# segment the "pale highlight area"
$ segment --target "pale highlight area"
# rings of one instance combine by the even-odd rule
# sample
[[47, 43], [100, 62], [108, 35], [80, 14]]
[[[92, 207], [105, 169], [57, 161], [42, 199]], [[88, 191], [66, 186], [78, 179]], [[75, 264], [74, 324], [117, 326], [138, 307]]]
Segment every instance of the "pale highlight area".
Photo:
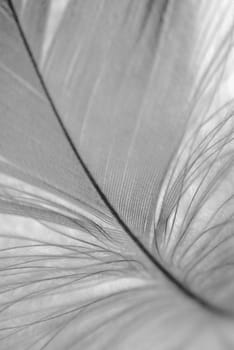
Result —
[[[203, 0], [198, 15], [197, 28], [201, 41], [202, 41], [208, 26], [207, 41], [201, 47], [199, 40], [194, 49], [195, 51], [199, 52], [198, 61], [190, 63], [195, 72], [197, 72], [197, 68], [199, 73], [196, 76], [198, 82], [214, 58], [214, 54], [217, 49], [217, 45], [227, 32], [231, 30], [227, 52], [228, 54], [224, 59], [224, 66], [215, 82], [215, 88], [212, 94], [209, 93], [207, 97], [209, 100], [208, 107], [205, 111], [206, 115], [198, 113], [193, 114], [185, 133], [184, 138], [180, 146], [180, 151], [183, 150], [183, 157], [179, 161], [183, 164], [188, 155], [189, 148], [187, 144], [193, 134], [194, 130], [199, 124], [207, 116], [233, 98], [234, 86], [234, 73], [233, 68], [234, 52], [233, 48], [234, 42], [234, 32], [233, 28], [234, 8], [233, 3], [228, 0], [220, 1], [217, 0], [210, 2]], [[172, 171], [174, 171], [175, 164], [172, 163], [166, 175], [158, 198], [154, 224], [157, 225], [163, 201], [163, 199], [168, 183]], [[210, 16], [206, 16], [207, 8], [211, 8], [210, 12]], [[179, 165], [176, 170], [178, 172], [182, 165]], [[152, 231], [151, 242], [153, 242], [153, 233]], [[178, 158], [175, 158], [174, 162], [178, 162]], [[212, 124], [207, 124], [210, 129]], [[215, 26], [218, 24], [218, 31]]]
[[41, 57], [40, 66], [43, 67], [44, 61], [49, 50], [52, 41], [61, 20], [64, 12], [70, 1], [71, 0], [51, 0], [50, 3], [50, 11], [49, 16], [47, 20], [47, 27], [45, 32], [42, 53]]

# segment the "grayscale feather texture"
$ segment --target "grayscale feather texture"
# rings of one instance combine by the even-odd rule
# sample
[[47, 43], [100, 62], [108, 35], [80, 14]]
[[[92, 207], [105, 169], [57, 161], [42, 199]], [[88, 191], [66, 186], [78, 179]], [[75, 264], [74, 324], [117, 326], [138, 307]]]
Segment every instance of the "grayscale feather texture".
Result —
[[[234, 344], [231, 334], [233, 290], [232, 280], [233, 250], [233, 94], [227, 93], [232, 69], [234, 5], [232, 1], [157, 0], [67, 0], [0, 0], [0, 210], [1, 214], [0, 251], [0, 349], [8, 349], [88, 349], [197, 349], [204, 348], [223, 349]], [[42, 79], [66, 130], [65, 135], [42, 83]], [[182, 290], [164, 273], [160, 265], [182, 286]], [[77, 157], [78, 152], [93, 177], [88, 176], [83, 164]], [[95, 182], [107, 200], [103, 201]], [[202, 307], [198, 300], [205, 302], [209, 307]], [[123, 220], [129, 231], [122, 224]]]

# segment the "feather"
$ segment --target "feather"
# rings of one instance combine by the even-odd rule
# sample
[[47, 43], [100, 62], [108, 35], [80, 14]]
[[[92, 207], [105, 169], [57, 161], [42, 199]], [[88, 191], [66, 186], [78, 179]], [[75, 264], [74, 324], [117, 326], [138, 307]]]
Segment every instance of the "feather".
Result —
[[[195, 242], [220, 225], [225, 231], [216, 243], [218, 247], [229, 235], [227, 228], [232, 222], [232, 210], [213, 221], [214, 214], [226, 203], [232, 207], [226, 194], [218, 201], [212, 191], [230, 175], [232, 160], [233, 113], [230, 101], [224, 106], [222, 88], [232, 49], [233, 7], [231, 1], [225, 0], [221, 5], [215, 0], [211, 5], [205, 0], [198, 4], [193, 1], [112, 0], [63, 1], [1, 0], [0, 5], [0, 164], [0, 211], [5, 217], [18, 216], [17, 222], [27, 222], [28, 227], [23, 232], [16, 227], [1, 232], [2, 248], [0, 252], [1, 265], [0, 300], [0, 349], [78, 349], [151, 349], [158, 345], [162, 349], [190, 347], [194, 336], [206, 325], [208, 334], [213, 324], [207, 325], [207, 320], [221, 314], [229, 315], [227, 308], [200, 283], [199, 265], [214, 247], [201, 245], [194, 251]], [[201, 213], [207, 207], [212, 209], [203, 221]], [[194, 235], [193, 226], [200, 222], [201, 231]], [[190, 325], [185, 319], [192, 314], [193, 318]], [[218, 267], [209, 263], [209, 271]], [[217, 96], [221, 96], [221, 101], [217, 107]], [[210, 341], [216, 340], [217, 335], [213, 334]], [[168, 328], [173, 335], [168, 339]], [[224, 322], [219, 319], [221, 329]]]

